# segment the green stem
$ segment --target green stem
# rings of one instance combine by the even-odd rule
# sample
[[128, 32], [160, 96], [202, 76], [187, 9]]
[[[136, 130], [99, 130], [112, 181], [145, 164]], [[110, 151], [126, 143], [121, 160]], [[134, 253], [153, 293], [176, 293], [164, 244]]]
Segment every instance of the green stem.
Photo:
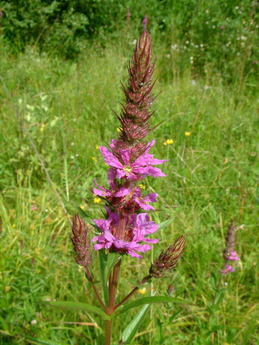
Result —
[[[110, 275], [109, 280], [109, 301], [108, 305], [106, 309], [107, 314], [111, 315], [115, 310], [115, 304], [117, 288], [119, 279], [119, 275], [121, 263], [121, 258], [116, 264], [113, 269], [113, 270]], [[112, 332], [112, 320], [107, 320], [105, 323], [105, 341], [104, 345], [109, 345], [111, 344]]]
[[85, 268], [85, 272], [86, 276], [92, 287], [95, 295], [98, 301], [102, 307], [104, 311], [106, 308], [106, 307], [103, 302], [95, 285], [91, 271], [86, 267]]

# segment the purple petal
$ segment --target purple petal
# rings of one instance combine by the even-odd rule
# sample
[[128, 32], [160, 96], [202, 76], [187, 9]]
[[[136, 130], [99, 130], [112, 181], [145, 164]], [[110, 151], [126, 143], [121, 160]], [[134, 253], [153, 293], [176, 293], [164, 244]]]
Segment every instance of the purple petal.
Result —
[[133, 162], [132, 167], [138, 167], [150, 165], [157, 165], [162, 164], [167, 161], [165, 160], [161, 160], [153, 158], [153, 155], [146, 153], [144, 153], [136, 159], [134, 163]]
[[106, 241], [107, 240], [108, 242], [112, 242], [116, 239], [115, 238], [109, 231], [105, 231], [103, 235]]
[[112, 193], [110, 191], [105, 189], [106, 188], [100, 189], [94, 188], [93, 191], [94, 194], [100, 196], [108, 196]]
[[141, 252], [145, 252], [150, 250], [151, 248], [151, 246], [147, 244], [143, 244], [145, 245], [139, 245], [137, 249], [136, 250]]
[[110, 225], [110, 221], [103, 219], [94, 219], [94, 221], [98, 228], [102, 230], [103, 231], [104, 231], [108, 230]]
[[109, 184], [112, 189], [115, 189], [116, 185], [115, 184], [116, 172], [117, 172], [115, 168], [110, 168], [108, 171], [108, 180]]
[[158, 194], [156, 193], [151, 193], [149, 194], [145, 197], [142, 199], [146, 202], [156, 202], [157, 200], [157, 198]]
[[118, 141], [119, 140], [112, 139], [111, 141], [110, 148], [113, 150], [116, 148]]
[[100, 146], [100, 150], [103, 156], [105, 161], [109, 166], [114, 167], [119, 169], [123, 169], [123, 167], [121, 163], [119, 161], [107, 148], [102, 146], [101, 148]]
[[123, 149], [125, 150], [120, 150], [120, 154], [123, 161], [125, 165], [129, 165], [130, 161], [130, 150], [128, 149]]
[[143, 258], [143, 257], [132, 250], [129, 250], [128, 253], [130, 256], [138, 258]]
[[159, 177], [164, 177], [167, 175], [165, 174], [158, 168], [153, 167], [149, 167], [148, 170], [148, 176]]
[[128, 195], [131, 190], [131, 188], [127, 188], [123, 187], [119, 189], [118, 192], [117, 192], [113, 195], [116, 197], [122, 197]]
[[154, 207], [150, 205], [145, 203], [144, 199], [142, 199], [138, 197], [133, 197], [133, 200], [144, 210], [154, 210]]
[[148, 153], [150, 150], [153, 145], [154, 147], [154, 145], [156, 142], [156, 140], [153, 140], [147, 144], [146, 148], [145, 153]]
[[95, 244], [94, 247], [95, 251], [96, 250], [104, 249], [105, 248], [104, 244]]
[[122, 169], [124, 168], [120, 169], [117, 169], [116, 172], [116, 176], [119, 180], [120, 179], [126, 176], [126, 172]]
[[146, 239], [146, 237], [144, 241], [147, 243], [151, 243], [154, 244], [159, 242], [161, 240], [159, 239]]
[[92, 242], [95, 242], [99, 240], [100, 236], [94, 236], [96, 237], [92, 238]]

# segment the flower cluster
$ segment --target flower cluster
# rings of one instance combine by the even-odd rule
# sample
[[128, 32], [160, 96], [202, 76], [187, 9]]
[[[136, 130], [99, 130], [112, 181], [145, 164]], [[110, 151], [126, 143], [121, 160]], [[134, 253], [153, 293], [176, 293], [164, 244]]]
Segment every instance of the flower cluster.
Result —
[[143, 180], [146, 176], [161, 177], [166, 175], [156, 166], [166, 162], [156, 158], [149, 152], [156, 141], [146, 142], [142, 141], [150, 131], [150, 127], [148, 121], [151, 116], [150, 109], [153, 99], [151, 92], [153, 85], [151, 79], [154, 66], [151, 62], [151, 38], [144, 26], [144, 30], [136, 45], [129, 71], [129, 78], [128, 87], [123, 87], [126, 103], [122, 109], [122, 114], [118, 117], [121, 124], [120, 134], [118, 140], [112, 140], [109, 148], [101, 146], [100, 150], [105, 162], [109, 166], [108, 173], [108, 189], [97, 184], [92, 193], [106, 200], [106, 218], [95, 220], [95, 224], [100, 234], [92, 239], [96, 250], [104, 249], [130, 255], [134, 257], [141, 257], [137, 252], [145, 252], [151, 249], [150, 244], [159, 240], [146, 238], [156, 231], [158, 227], [150, 218], [146, 211], [155, 210], [152, 205], [157, 199], [157, 193], [143, 194], [137, 183]]

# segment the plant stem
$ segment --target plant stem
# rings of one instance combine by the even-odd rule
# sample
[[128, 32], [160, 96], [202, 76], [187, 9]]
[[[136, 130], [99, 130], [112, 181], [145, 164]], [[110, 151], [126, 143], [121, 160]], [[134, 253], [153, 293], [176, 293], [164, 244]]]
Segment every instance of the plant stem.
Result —
[[108, 320], [106, 321], [105, 322], [105, 343], [103, 344], [108, 345], [112, 344], [111, 343], [112, 329], [112, 320]]
[[106, 310], [106, 307], [103, 302], [95, 285], [91, 271], [90, 271], [86, 266], [85, 271], [86, 276], [92, 287], [95, 295], [97, 299], [101, 306], [102, 306], [103, 310]]
[[[119, 275], [121, 263], [121, 260], [119, 260], [114, 267], [113, 270], [110, 275], [109, 280], [109, 300], [108, 305], [106, 309], [107, 314], [111, 315], [114, 312], [115, 308], [116, 293], [119, 279]], [[104, 345], [109, 345], [111, 344], [112, 332], [112, 320], [107, 320], [105, 323], [105, 341]]]

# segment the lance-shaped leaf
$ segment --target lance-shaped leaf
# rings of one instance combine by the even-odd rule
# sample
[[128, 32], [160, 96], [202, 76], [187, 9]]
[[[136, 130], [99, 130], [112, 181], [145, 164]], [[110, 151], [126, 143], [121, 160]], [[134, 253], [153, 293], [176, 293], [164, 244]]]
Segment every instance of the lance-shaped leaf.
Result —
[[150, 308], [150, 304], [146, 304], [148, 305], [144, 305], [141, 309], [136, 315], [132, 321], [131, 321], [123, 332], [122, 334], [122, 338], [120, 343], [121, 345], [125, 344], [129, 344], [133, 339], [137, 331], [141, 325], [143, 321], [146, 314]]
[[67, 301], [55, 301], [53, 302], [48, 302], [48, 305], [59, 308], [66, 309], [70, 311], [83, 311], [92, 313], [97, 314], [103, 318], [101, 319], [108, 320], [110, 319], [110, 316], [106, 314], [103, 310], [95, 306], [88, 304], [79, 302]]
[[123, 306], [118, 308], [118, 309], [115, 313], [115, 315], [121, 314], [133, 308], [139, 307], [139, 306], [147, 304], [162, 303], [182, 303], [187, 302], [180, 299], [175, 298], [167, 296], [151, 296], [149, 297], [144, 297], [136, 300], [132, 302], [128, 303]]

